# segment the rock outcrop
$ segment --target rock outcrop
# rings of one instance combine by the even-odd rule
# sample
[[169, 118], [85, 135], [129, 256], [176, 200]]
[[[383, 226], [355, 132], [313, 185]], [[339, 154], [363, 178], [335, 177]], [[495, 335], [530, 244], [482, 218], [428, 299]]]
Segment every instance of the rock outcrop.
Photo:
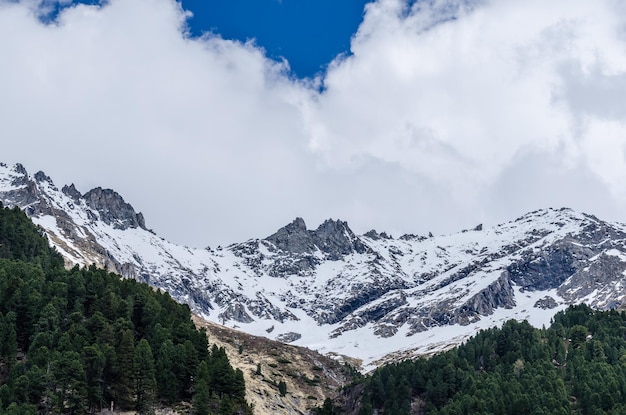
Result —
[[110, 189], [104, 189], [97, 187], [84, 194], [82, 198], [87, 206], [98, 212], [101, 221], [108, 225], [112, 225], [116, 229], [140, 228], [145, 229], [145, 221], [142, 213], [136, 213], [131, 205], [125, 202], [123, 198], [117, 193]]

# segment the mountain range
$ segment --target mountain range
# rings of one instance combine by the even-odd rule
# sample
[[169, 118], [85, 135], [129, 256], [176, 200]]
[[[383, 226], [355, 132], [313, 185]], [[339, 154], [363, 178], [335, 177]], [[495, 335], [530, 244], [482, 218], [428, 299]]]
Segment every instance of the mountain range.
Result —
[[536, 210], [512, 221], [487, 228], [480, 225], [450, 235], [404, 235], [397, 237], [373, 230], [357, 236], [345, 221], [330, 219], [311, 230], [300, 217], [265, 238], [249, 240], [224, 247], [197, 249], [169, 243], [147, 227], [145, 218], [113, 190], [98, 187], [83, 194], [72, 184], [59, 189], [43, 171], [30, 175], [22, 165], [0, 164], [0, 201], [6, 206], [18, 206], [43, 230], [51, 244], [62, 254], [68, 267], [94, 264], [168, 292], [177, 301], [188, 304], [192, 311], [205, 319], [243, 332], [313, 349], [332, 356], [347, 356], [357, 359], [364, 371], [388, 361], [433, 353], [461, 343], [479, 330], [496, 326], [511, 318], [526, 320], [536, 326], [548, 325], [553, 315], [571, 304], [585, 303], [598, 310], [620, 308], [624, 304], [626, 259], [626, 224], [606, 222], [591, 215], [564, 208]]

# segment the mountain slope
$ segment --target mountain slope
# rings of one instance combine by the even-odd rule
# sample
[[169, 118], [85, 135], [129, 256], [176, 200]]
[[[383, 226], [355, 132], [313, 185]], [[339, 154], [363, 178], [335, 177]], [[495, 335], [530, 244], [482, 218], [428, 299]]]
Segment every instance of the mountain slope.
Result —
[[[246, 387], [246, 399], [254, 408], [254, 413], [258, 415], [267, 414], [277, 415], [298, 414], [308, 414], [311, 408], [318, 406], [327, 398], [337, 398], [342, 387], [352, 382], [354, 375], [348, 366], [308, 349], [270, 340], [263, 337], [254, 336], [207, 321], [195, 316], [194, 321], [197, 326], [207, 330], [210, 343], [225, 348], [232, 366], [243, 371]], [[283, 396], [279, 393], [278, 384], [285, 381], [287, 393]]]
[[459, 347], [426, 359], [420, 358], [378, 368], [372, 375], [345, 389], [335, 403], [342, 410], [322, 412], [318, 415], [337, 413], [349, 415], [394, 414], [495, 414], [509, 415], [542, 414], [626, 414], [626, 368], [624, 364], [626, 345], [626, 312], [595, 311], [584, 305], [577, 305], [556, 314], [552, 325], [546, 329], [536, 329], [526, 322], [507, 321], [501, 328], [481, 331]]
[[[64, 269], [62, 257], [50, 247], [38, 228], [19, 209], [0, 208], [0, 414], [31, 414], [40, 413], [73, 414], [100, 413], [104, 407], [149, 414], [156, 408], [193, 404], [197, 408], [210, 405], [216, 409], [232, 408], [243, 414], [252, 413], [245, 399], [244, 375], [232, 367], [223, 350], [213, 346], [209, 352], [206, 332], [195, 328], [188, 307], [176, 303], [168, 294], [95, 267]], [[209, 391], [219, 391], [219, 397], [211, 397]]]
[[513, 222], [441, 236], [404, 235], [398, 238], [373, 231], [356, 236], [345, 221], [329, 220], [310, 231], [300, 217], [265, 239], [255, 239], [218, 249], [192, 249], [167, 242], [146, 228], [145, 219], [112, 190], [95, 189], [82, 195], [73, 185], [58, 189], [42, 171], [30, 176], [22, 165], [0, 167], [0, 202], [21, 207], [42, 228], [69, 264], [96, 264], [168, 291], [176, 300], [189, 304], [193, 311], [209, 320], [253, 334], [319, 350], [360, 358], [366, 367], [392, 359], [434, 352], [457, 344], [480, 329], [498, 325], [510, 318], [525, 319], [536, 325], [548, 324], [552, 315], [570, 304], [585, 302], [598, 309], [618, 308], [624, 300], [623, 272], [626, 268], [626, 227], [567, 209], [546, 209], [527, 214]]

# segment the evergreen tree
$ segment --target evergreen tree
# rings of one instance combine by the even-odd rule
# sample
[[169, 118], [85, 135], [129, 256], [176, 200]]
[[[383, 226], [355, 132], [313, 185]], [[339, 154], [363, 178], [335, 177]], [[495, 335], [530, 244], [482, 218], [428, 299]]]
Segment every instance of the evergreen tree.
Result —
[[120, 341], [116, 351], [117, 361], [115, 397], [116, 406], [126, 410], [134, 409], [135, 377], [134, 364], [134, 356], [135, 356], [133, 335], [132, 331], [127, 329], [122, 332]]
[[161, 345], [156, 362], [156, 378], [159, 395], [165, 398], [167, 402], [172, 403], [176, 402], [179, 398], [181, 394], [181, 384], [176, 374], [177, 359], [176, 348], [171, 340], [167, 340]]
[[146, 339], [141, 339], [135, 349], [134, 360], [136, 383], [137, 411], [142, 414], [151, 412], [153, 408], [156, 389], [156, 384], [154, 362], [152, 351], [150, 346]]
[[210, 401], [210, 394], [208, 386], [204, 379], [200, 379], [196, 384], [196, 389], [193, 401], [193, 415], [209, 415], [210, 413], [209, 409]]
[[2, 350], [1, 357], [6, 363], [9, 369], [13, 367], [16, 361], [17, 349], [18, 349], [17, 340], [16, 323], [17, 317], [15, 312], [9, 311], [4, 318], [3, 321], [0, 321], [1, 327], [0, 337], [2, 338]]
[[60, 413], [73, 414], [85, 414], [87, 407], [87, 394], [86, 375], [79, 354], [73, 351], [66, 351], [51, 363], [52, 372], [53, 392], [52, 396], [54, 408]]
[[234, 373], [232, 380], [232, 386], [231, 388], [232, 392], [232, 396], [236, 399], [243, 401], [245, 398], [245, 392], [246, 392], [244, 376], [243, 372], [237, 368]]
[[85, 368], [87, 383], [87, 396], [88, 406], [94, 410], [101, 410], [104, 405], [104, 371], [106, 364], [106, 357], [97, 344], [95, 344], [83, 348], [83, 360], [85, 363]]
[[285, 382], [281, 380], [278, 384], [278, 387], [280, 395], [284, 397], [286, 395], [287, 391], [287, 386]]

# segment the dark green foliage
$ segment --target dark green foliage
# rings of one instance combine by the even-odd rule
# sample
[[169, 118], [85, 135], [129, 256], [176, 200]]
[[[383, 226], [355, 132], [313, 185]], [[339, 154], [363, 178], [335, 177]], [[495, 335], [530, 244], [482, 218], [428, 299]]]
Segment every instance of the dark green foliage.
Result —
[[114, 400], [119, 407], [123, 409], [134, 409], [135, 381], [134, 361], [135, 355], [133, 335], [132, 331], [127, 329], [122, 331], [120, 341], [116, 348], [116, 364], [115, 369], [116, 379], [114, 391], [115, 391]]
[[287, 387], [285, 382], [281, 380], [281, 381], [278, 382], [278, 389], [281, 396], [285, 396], [287, 393]]
[[210, 407], [211, 399], [209, 389], [207, 384], [205, 380], [201, 378], [197, 381], [196, 386], [196, 392], [194, 396], [193, 405], [194, 410], [193, 411], [194, 415], [210, 415]]
[[0, 208], [2, 212], [0, 215], [0, 258], [11, 260], [26, 262], [38, 265], [45, 269], [63, 267], [63, 260], [60, 255], [50, 248], [45, 238], [42, 237], [43, 231], [32, 224], [32, 223], [20, 209], [16, 207], [12, 209], [4, 208], [0, 202]]
[[168, 339], [161, 346], [157, 354], [156, 365], [156, 376], [158, 395], [164, 398], [167, 403], [173, 403], [178, 400], [181, 389], [181, 385], [178, 379], [175, 369], [177, 366], [177, 361], [176, 348], [173, 343], [172, 340]]
[[[483, 330], [458, 348], [426, 359], [419, 359], [381, 367], [359, 385], [363, 390], [359, 414], [371, 414], [380, 409], [385, 415], [419, 413], [438, 414], [617, 414], [626, 412], [626, 314], [615, 311], [597, 312], [584, 305], [579, 305], [557, 314], [550, 328], [541, 330], [533, 328], [526, 322], [509, 321], [500, 329]], [[330, 413], [332, 407], [326, 403], [316, 411], [321, 414]]]
[[141, 413], [149, 413], [152, 409], [155, 401], [156, 391], [156, 381], [155, 374], [154, 359], [150, 345], [144, 337], [138, 344], [135, 350], [134, 361], [136, 384], [136, 395], [137, 403], [136, 408]]
[[[223, 349], [209, 351], [206, 331], [195, 329], [188, 307], [175, 303], [170, 296], [133, 280], [121, 280], [118, 276], [95, 267], [64, 269], [62, 259], [48, 244], [38, 228], [19, 210], [0, 208], [0, 413], [15, 414], [55, 413], [70, 414], [94, 413], [113, 405], [118, 409], [149, 413], [158, 404], [173, 404], [182, 400], [207, 402], [207, 394], [211, 407], [209, 413], [230, 410], [247, 414], [251, 412], [244, 399], [245, 391], [242, 372], [232, 369]], [[203, 383], [193, 382], [199, 363], [204, 366]], [[194, 391], [201, 395], [194, 399]], [[202, 406], [198, 413], [206, 413]]]
[[339, 410], [335, 408], [331, 399], [330, 398], [326, 398], [321, 408], [318, 408], [314, 411], [316, 415], [331, 415], [340, 414]]

